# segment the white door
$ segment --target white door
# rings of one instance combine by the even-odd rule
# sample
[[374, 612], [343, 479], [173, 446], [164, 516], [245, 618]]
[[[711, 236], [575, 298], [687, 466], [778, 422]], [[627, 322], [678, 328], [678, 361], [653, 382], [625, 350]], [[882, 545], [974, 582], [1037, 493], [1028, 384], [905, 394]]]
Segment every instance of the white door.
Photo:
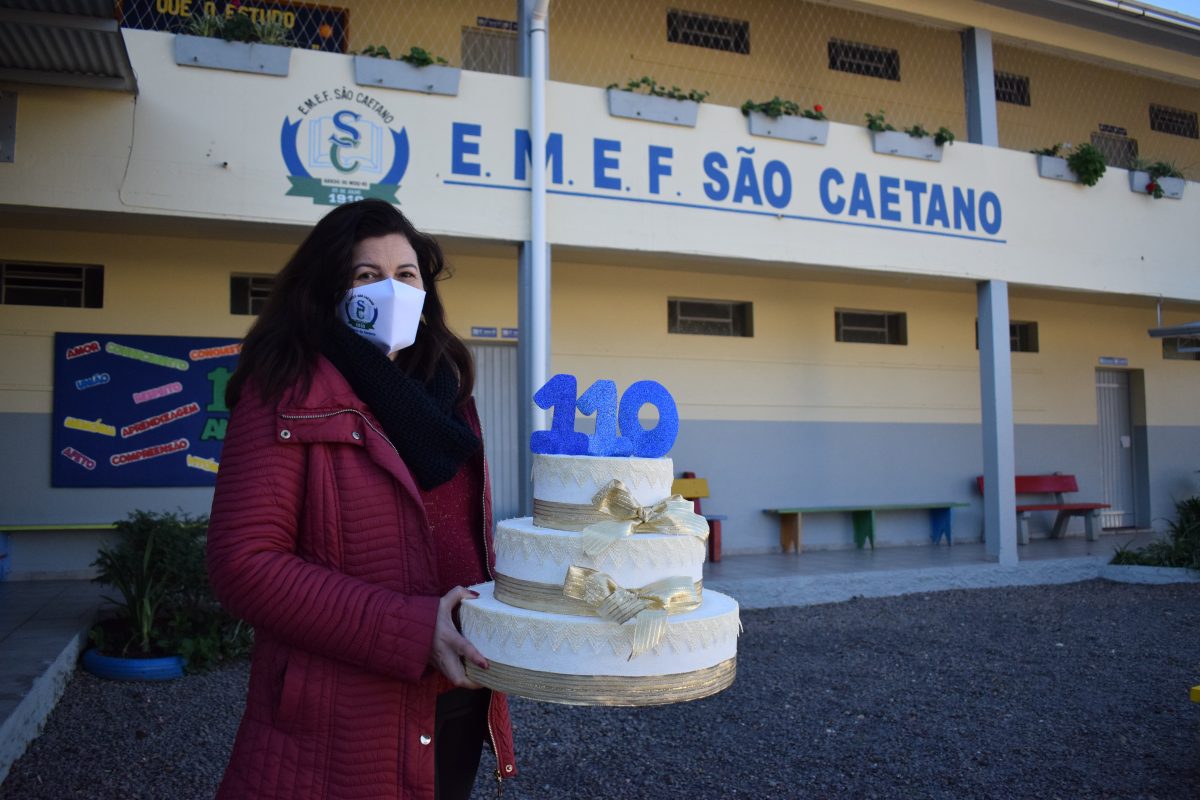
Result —
[[1130, 376], [1126, 370], [1097, 369], [1096, 384], [1099, 440], [1103, 481], [1104, 501], [1112, 507], [1102, 512], [1102, 527], [1107, 528], [1134, 526], [1137, 518], [1135, 504], [1133, 434], [1131, 411]]
[[518, 516], [522, 478], [519, 474], [519, 408], [517, 400], [517, 346], [508, 344], [469, 342], [468, 347], [475, 361], [476, 373], [474, 394], [481, 421], [492, 489], [494, 519], [501, 520]]

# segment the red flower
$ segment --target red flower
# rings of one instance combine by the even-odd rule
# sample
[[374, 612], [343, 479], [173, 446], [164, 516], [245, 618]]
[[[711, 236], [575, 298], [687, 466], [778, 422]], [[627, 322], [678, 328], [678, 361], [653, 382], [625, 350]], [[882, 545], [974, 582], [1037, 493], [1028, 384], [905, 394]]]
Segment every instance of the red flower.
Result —
[[235, 11], [239, 9], [242, 0], [229, 0], [228, 4], [231, 8], [235, 10]]
[[1158, 185], [1155, 181], [1151, 181], [1145, 187], [1147, 192], [1152, 193], [1158, 190]]
[[815, 104], [817, 105], [814, 105], [814, 110], [819, 113], [823, 112], [823, 106], [819, 104]]

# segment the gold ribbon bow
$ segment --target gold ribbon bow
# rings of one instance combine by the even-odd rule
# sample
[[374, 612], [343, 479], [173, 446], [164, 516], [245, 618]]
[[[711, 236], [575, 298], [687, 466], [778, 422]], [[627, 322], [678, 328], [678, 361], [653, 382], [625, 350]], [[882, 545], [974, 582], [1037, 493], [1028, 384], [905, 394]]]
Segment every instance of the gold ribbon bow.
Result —
[[709, 533], [706, 519], [695, 513], [693, 503], [676, 494], [650, 506], [641, 506], [619, 479], [613, 479], [593, 496], [592, 504], [597, 512], [613, 518], [590, 524], [583, 531], [582, 544], [584, 553], [594, 559], [612, 544], [634, 533], [654, 533], [692, 535], [704, 543]]
[[637, 589], [629, 590], [621, 587], [607, 574], [586, 567], [570, 566], [562, 589], [564, 596], [587, 603], [602, 618], [619, 625], [635, 618], [632, 649], [629, 660], [655, 647], [667, 632], [667, 615], [699, 608], [701, 597], [694, 582], [687, 576], [669, 577]]

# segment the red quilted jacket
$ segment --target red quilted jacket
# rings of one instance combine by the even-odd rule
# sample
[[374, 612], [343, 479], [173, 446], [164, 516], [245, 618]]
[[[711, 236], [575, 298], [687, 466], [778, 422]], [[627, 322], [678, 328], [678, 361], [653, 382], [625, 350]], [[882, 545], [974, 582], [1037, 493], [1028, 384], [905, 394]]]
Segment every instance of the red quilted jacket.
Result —
[[[288, 391], [277, 405], [268, 405], [249, 384], [232, 415], [223, 449], [209, 529], [208, 564], [214, 592], [227, 609], [254, 625], [256, 638], [246, 709], [217, 798], [433, 800], [434, 782], [433, 726], [439, 675], [427, 666], [438, 605], [436, 554], [416, 482], [372, 414], [330, 362], [320, 359], [308, 392]], [[511, 728], [505, 696], [493, 693], [488, 725], [502, 779], [515, 775]], [[484, 519], [488, 554], [492, 558], [490, 497], [485, 480]], [[478, 433], [478, 418], [471, 403], [467, 419]]]

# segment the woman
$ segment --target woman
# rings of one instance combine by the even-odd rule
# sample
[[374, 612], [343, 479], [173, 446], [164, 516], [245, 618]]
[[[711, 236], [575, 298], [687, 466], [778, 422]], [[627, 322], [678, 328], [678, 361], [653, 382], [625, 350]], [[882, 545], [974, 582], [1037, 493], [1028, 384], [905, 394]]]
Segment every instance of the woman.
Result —
[[498, 759], [497, 780], [515, 775], [506, 698], [481, 688], [465, 676], [463, 657], [486, 669], [486, 661], [455, 628], [454, 613], [471, 585], [491, 578], [491, 507], [478, 418], [470, 396], [474, 377], [470, 352], [447, 328], [436, 285], [445, 268], [440, 247], [386, 202], [367, 200], [337, 207], [317, 224], [278, 276], [270, 298], [246, 339], [226, 396], [233, 413], [225, 439], [210, 523], [208, 561], [213, 588], [225, 607], [254, 625], [256, 638], [246, 709], [218, 798], [468, 798], [486, 739]]

